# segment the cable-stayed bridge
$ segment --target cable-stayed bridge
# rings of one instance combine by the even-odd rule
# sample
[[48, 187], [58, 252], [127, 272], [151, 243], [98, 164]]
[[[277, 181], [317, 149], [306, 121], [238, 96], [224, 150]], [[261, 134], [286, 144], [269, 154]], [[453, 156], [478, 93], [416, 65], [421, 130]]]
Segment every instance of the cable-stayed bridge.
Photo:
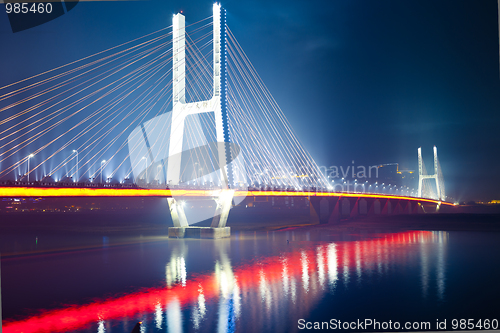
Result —
[[0, 178], [23, 187], [3, 187], [0, 196], [166, 196], [168, 200], [174, 224], [181, 229], [188, 226], [182, 202], [188, 198], [209, 198], [217, 201], [212, 227], [224, 227], [231, 207], [247, 196], [308, 196], [323, 223], [333, 216], [352, 215], [354, 211], [363, 213], [374, 212], [417, 211], [423, 202], [440, 205], [444, 198], [442, 177], [435, 152], [437, 194], [421, 199], [430, 192], [421, 189], [427, 176], [423, 171], [419, 150], [419, 198], [383, 194], [335, 193], [328, 180], [296, 136], [290, 124], [227, 25], [225, 11], [220, 5], [214, 3], [212, 16], [187, 25], [183, 14], [174, 14], [172, 26], [98, 53], [0, 88], [1, 119], [0, 124]]

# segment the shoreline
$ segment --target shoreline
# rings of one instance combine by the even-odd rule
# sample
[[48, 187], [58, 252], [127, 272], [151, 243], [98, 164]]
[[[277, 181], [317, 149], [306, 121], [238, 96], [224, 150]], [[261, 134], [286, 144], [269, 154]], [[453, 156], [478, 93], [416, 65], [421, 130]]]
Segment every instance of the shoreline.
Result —
[[[290, 210], [273, 213], [250, 212], [250, 214], [237, 212], [231, 216], [227, 225], [234, 231], [268, 231], [299, 230], [308, 231], [313, 230], [323, 230], [329, 232], [370, 231], [428, 230], [437, 231], [500, 231], [500, 214], [453, 213], [423, 214], [378, 215], [360, 216], [340, 220], [334, 223], [322, 224], [312, 223], [308, 212]], [[118, 216], [106, 214], [87, 214], [69, 213], [64, 215], [58, 214], [47, 214], [34, 216], [13, 214], [3, 215], [0, 224], [0, 233], [66, 233], [141, 236], [164, 236], [168, 234], [168, 228], [173, 226], [171, 220], [162, 215], [154, 214], [129, 214]], [[194, 225], [205, 227], [210, 225], [211, 221], [207, 220]]]

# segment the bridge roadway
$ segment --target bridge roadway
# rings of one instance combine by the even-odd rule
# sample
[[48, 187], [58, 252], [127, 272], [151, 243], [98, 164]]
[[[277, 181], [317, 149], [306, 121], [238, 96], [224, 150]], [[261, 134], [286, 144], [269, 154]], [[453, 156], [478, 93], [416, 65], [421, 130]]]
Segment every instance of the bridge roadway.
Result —
[[[311, 213], [311, 219], [321, 223], [331, 223], [347, 217], [354, 217], [358, 215], [381, 215], [450, 212], [454, 204], [432, 199], [372, 193], [360, 193], [309, 191], [271, 190], [234, 190], [234, 197], [244, 197], [248, 198], [267, 197], [307, 197], [310, 203]], [[161, 189], [129, 187], [83, 187], [17, 186], [6, 186], [0, 187], [0, 197], [9, 197], [13, 198], [26, 197], [154, 197], [174, 198], [176, 200], [218, 199], [224, 191], [220, 189]], [[225, 226], [227, 215], [222, 224]]]

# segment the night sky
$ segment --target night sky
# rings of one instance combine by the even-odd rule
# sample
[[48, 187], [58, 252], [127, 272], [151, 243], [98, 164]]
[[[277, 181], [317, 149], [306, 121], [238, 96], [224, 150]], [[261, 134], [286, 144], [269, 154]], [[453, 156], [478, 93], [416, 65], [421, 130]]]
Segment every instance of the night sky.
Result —
[[[403, 169], [417, 169], [417, 148], [421, 147], [427, 169], [432, 169], [432, 146], [436, 145], [445, 180], [447, 194], [461, 201], [500, 199], [499, 148], [500, 100], [497, 2], [492, 0], [372, 1], [345, 0], [323, 1], [252, 1], [230, 0], [221, 3], [227, 9], [227, 23], [296, 131], [298, 137], [319, 165], [350, 166], [353, 159], [356, 165], [372, 165], [398, 162]], [[211, 15], [212, 3], [208, 1], [152, 1], [80, 2], [73, 10], [53, 21], [25, 31], [12, 33], [6, 13], [0, 13], [0, 87], [169, 26], [173, 14], [182, 10], [188, 24]]]

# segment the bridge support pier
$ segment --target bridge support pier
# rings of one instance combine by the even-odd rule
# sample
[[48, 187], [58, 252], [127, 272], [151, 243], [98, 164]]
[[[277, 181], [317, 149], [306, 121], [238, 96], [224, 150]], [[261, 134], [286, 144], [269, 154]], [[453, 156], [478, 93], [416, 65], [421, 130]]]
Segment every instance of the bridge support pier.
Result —
[[183, 207], [184, 202], [180, 202], [173, 198], [168, 198], [168, 201], [174, 227], [170, 227], [168, 230], [168, 234], [170, 238], [207, 238], [214, 239], [230, 237], [230, 227], [226, 227], [229, 213], [231, 208], [234, 195], [234, 190], [222, 190], [219, 195], [215, 198], [217, 205], [213, 219], [210, 227], [203, 227], [189, 226]]
[[396, 200], [395, 202], [395, 206], [393, 210], [393, 214], [395, 215], [399, 215], [403, 213], [404, 212], [402, 207], [401, 204], [400, 200]]
[[335, 223], [341, 219], [352, 218], [359, 216], [386, 215], [416, 214], [420, 213], [439, 212], [443, 209], [446, 211], [450, 211], [449, 207], [440, 204], [436, 205], [431, 203], [424, 204], [417, 201], [407, 201], [403, 199], [373, 198], [365, 198], [353, 196], [345, 197], [340, 196], [338, 197], [309, 197], [310, 204], [311, 222], [320, 224]]
[[169, 206], [170, 212], [174, 226], [175, 227], [179, 228], [188, 227], [188, 224], [183, 205], [185, 203], [177, 201], [175, 198], [167, 198], [167, 199]]
[[319, 222], [319, 224], [335, 223], [340, 220], [341, 213], [340, 209], [342, 208], [339, 205], [341, 202], [340, 198], [313, 197], [309, 197], [311, 218], [311, 222]]
[[359, 202], [360, 198], [357, 198], [351, 211], [350, 212], [350, 216], [348, 217], [352, 218], [357, 217], [359, 214]]
[[226, 225], [229, 213], [231, 208], [234, 195], [234, 190], [223, 190], [219, 196], [216, 200], [217, 206], [214, 217], [212, 221], [211, 228], [224, 228]]
[[412, 214], [413, 210], [412, 209], [412, 205], [410, 201], [408, 201], [404, 210], [406, 212], [404, 213], [411, 214]]

